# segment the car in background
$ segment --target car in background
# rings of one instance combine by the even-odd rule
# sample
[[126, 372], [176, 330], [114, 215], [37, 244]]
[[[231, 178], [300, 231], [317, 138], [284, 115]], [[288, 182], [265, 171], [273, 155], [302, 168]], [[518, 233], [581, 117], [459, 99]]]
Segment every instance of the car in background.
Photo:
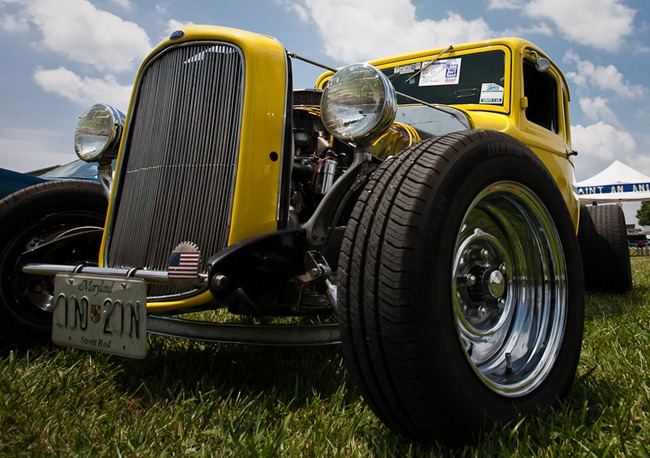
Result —
[[0, 199], [4, 198], [9, 195], [23, 188], [46, 181], [68, 179], [83, 179], [97, 181], [97, 164], [85, 162], [81, 160], [76, 160], [64, 165], [23, 173], [0, 168]]
[[[12, 228], [16, 229], [19, 235], [7, 244], [22, 252], [46, 252], [50, 243], [66, 237], [74, 228], [94, 226], [100, 235], [106, 209], [107, 200], [98, 178], [98, 164], [76, 160], [63, 165], [48, 167], [24, 173], [0, 168], [0, 215], [16, 200], [4, 198], [16, 192], [16, 199], [28, 201], [23, 218], [9, 217], [0, 226], [0, 231]], [[38, 278], [26, 281], [22, 277], [13, 279], [8, 287], [19, 292], [46, 309], [51, 296], [47, 293], [48, 281]], [[29, 348], [32, 344], [31, 339], [25, 339], [8, 321], [0, 320], [0, 354], [4, 355], [13, 348]], [[94, 197], [88, 210], [82, 213], [77, 211], [61, 212], [57, 207], [57, 200], [64, 204], [70, 200], [67, 188], [84, 189]], [[45, 204], [34, 201], [32, 196], [39, 194], [43, 187], [54, 190], [56, 195], [53, 201]], [[71, 244], [67, 247], [71, 253], [78, 252], [82, 247]], [[87, 239], [81, 243], [97, 248], [98, 244]], [[5, 258], [0, 254], [0, 264]]]
[[0, 169], [0, 199], [18, 190], [45, 181], [41, 178], [30, 174], [22, 173], [5, 169]]

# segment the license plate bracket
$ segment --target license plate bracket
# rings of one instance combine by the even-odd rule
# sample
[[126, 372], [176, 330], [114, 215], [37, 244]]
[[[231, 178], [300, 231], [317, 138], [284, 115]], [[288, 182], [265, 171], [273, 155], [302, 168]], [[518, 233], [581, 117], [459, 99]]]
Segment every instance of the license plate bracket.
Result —
[[102, 277], [80, 274], [58, 273], [55, 278], [52, 342], [59, 345], [139, 359], [145, 358], [147, 347], [146, 302], [146, 284], [143, 279], [112, 277]]

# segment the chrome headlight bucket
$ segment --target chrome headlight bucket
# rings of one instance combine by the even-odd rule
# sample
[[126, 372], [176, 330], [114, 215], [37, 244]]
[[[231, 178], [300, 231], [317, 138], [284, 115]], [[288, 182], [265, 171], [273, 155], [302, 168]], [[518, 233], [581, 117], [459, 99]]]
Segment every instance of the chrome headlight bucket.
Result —
[[75, 133], [75, 151], [79, 158], [87, 162], [104, 162], [112, 160], [117, 156], [120, 140], [125, 118], [124, 114], [118, 110], [108, 105], [102, 104], [96, 104], [89, 108], [81, 117], [77, 125]]
[[325, 126], [332, 135], [341, 140], [362, 143], [369, 142], [381, 135], [395, 120], [397, 103], [394, 88], [386, 76], [378, 69], [371, 65], [363, 63], [350, 65], [340, 70], [333, 75], [323, 93], [321, 100], [321, 115]]

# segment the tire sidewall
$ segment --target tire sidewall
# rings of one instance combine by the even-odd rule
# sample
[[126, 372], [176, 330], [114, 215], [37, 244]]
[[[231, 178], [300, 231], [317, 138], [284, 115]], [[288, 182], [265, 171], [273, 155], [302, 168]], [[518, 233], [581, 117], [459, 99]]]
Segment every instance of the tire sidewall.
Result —
[[[416, 284], [423, 285], [423, 293], [411, 300], [422, 302], [421, 317], [416, 317], [420, 342], [429, 342], [426, 367], [435, 370], [430, 376], [432, 380], [440, 380], [442, 394], [464, 405], [464, 416], [454, 420], [460, 423], [489, 421], [489, 423], [511, 419], [514, 411], [531, 414], [540, 406], [556, 403], [558, 396], [568, 393], [579, 355], [582, 336], [583, 317], [582, 268], [573, 225], [564, 201], [554, 180], [540, 160], [523, 144], [506, 135], [497, 135], [454, 146], [460, 150], [435, 182], [420, 230], [422, 237], [416, 245]], [[479, 192], [497, 181], [511, 181], [523, 184], [536, 194], [544, 203], [554, 222], [561, 240], [569, 279], [566, 326], [556, 363], [540, 386], [533, 393], [517, 398], [506, 398], [492, 391], [479, 379], [460, 344], [456, 329], [452, 303], [452, 271], [456, 239], [466, 211]], [[467, 418], [468, 410], [474, 409], [476, 414]], [[435, 342], [430, 336], [440, 336]], [[441, 379], [441, 374], [449, 375]]]
[[11, 286], [13, 277], [21, 275], [17, 256], [21, 253], [25, 243], [32, 235], [45, 233], [58, 227], [70, 228], [88, 225], [102, 225], [106, 214], [107, 200], [100, 185], [87, 180], [64, 180], [41, 183], [21, 190], [0, 200], [0, 318], [9, 320], [19, 329], [40, 334], [50, 333], [52, 314], [33, 306], [27, 306], [14, 296]]

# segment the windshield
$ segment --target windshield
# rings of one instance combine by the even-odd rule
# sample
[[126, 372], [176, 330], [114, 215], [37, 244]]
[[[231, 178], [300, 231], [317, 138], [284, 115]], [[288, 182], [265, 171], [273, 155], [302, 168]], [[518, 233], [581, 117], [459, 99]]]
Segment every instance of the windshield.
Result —
[[77, 159], [76, 161], [57, 167], [41, 175], [41, 177], [50, 179], [73, 178], [95, 180], [97, 179], [97, 164], [85, 162]]
[[[428, 103], [447, 104], [482, 104], [502, 106], [504, 102], [505, 53], [501, 50], [496, 50], [441, 59], [430, 65], [431, 60], [381, 69], [391, 81], [397, 92], [404, 93]], [[398, 103], [402, 104], [413, 102], [399, 95]]]

